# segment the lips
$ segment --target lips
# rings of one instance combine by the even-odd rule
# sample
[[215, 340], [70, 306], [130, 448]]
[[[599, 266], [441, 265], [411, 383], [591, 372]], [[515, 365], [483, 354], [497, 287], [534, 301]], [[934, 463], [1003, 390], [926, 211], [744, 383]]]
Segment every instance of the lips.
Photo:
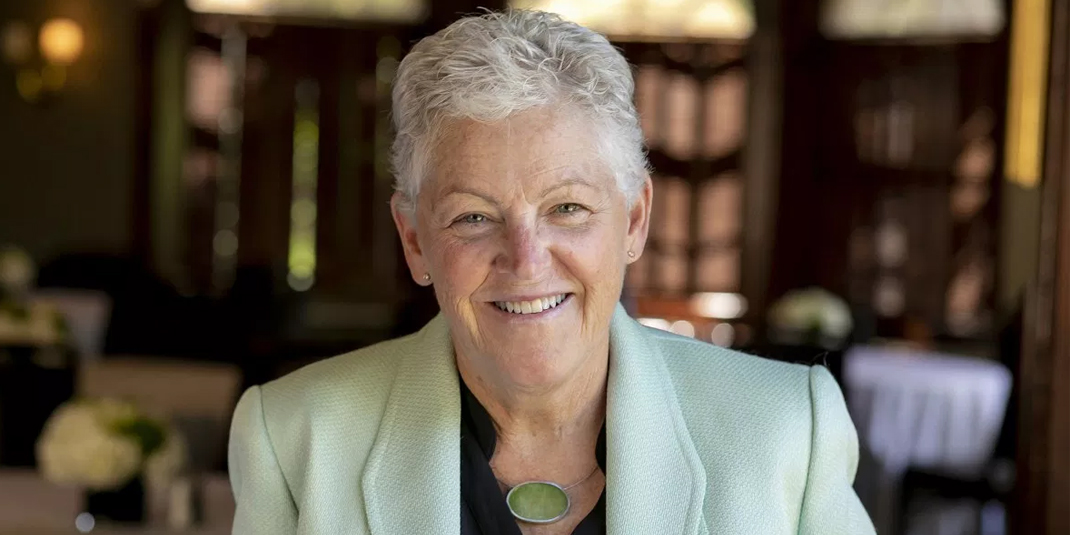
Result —
[[567, 298], [569, 294], [559, 294], [527, 301], [495, 301], [494, 304], [501, 310], [506, 312], [520, 315], [535, 314], [554, 308], [560, 304]]

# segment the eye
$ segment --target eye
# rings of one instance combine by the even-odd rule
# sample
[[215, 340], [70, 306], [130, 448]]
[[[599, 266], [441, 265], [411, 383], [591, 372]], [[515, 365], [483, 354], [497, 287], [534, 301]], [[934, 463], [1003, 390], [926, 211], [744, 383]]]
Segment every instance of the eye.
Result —
[[485, 222], [487, 218], [484, 214], [473, 213], [471, 214], [467, 214], [454, 221], [458, 223], [471, 224], [477, 224]]
[[583, 206], [579, 204], [575, 203], [565, 203], [558, 205], [554, 208], [554, 212], [558, 214], [571, 214], [583, 210]]

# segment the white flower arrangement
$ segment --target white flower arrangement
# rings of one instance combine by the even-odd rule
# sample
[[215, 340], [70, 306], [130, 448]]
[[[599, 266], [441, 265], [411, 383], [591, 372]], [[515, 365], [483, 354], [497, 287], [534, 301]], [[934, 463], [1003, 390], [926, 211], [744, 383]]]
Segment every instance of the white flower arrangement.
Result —
[[774, 304], [769, 313], [769, 322], [772, 333], [781, 341], [795, 343], [805, 341], [831, 348], [842, 346], [853, 329], [852, 313], [847, 303], [839, 297], [821, 288], [813, 287], [790, 291]]
[[133, 404], [117, 400], [104, 398], [74, 400], [59, 407], [49, 418], [37, 443], [37, 458], [40, 471], [46, 479], [58, 484], [80, 486], [92, 491], [107, 491], [121, 488], [138, 475], [144, 475], [149, 485], [159, 484], [174, 478], [185, 465], [186, 447], [179, 433], [160, 420], [148, 417]]

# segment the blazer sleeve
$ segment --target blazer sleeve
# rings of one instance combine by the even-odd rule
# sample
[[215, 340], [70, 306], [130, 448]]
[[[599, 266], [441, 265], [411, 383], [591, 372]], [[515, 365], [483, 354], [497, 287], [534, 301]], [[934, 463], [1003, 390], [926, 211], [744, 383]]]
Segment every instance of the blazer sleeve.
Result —
[[266, 424], [261, 389], [254, 385], [244, 393], [237, 405], [232, 422], [228, 452], [229, 475], [236, 504], [233, 531], [233, 535], [287, 535], [296, 533], [297, 509], [282, 472]]
[[858, 443], [857, 434], [847, 410], [843, 396], [837, 384], [827, 369], [821, 366], [813, 366], [809, 374], [812, 414], [810, 462], [800, 518], [799, 535], [875, 535], [875, 528], [852, 487], [858, 464]]

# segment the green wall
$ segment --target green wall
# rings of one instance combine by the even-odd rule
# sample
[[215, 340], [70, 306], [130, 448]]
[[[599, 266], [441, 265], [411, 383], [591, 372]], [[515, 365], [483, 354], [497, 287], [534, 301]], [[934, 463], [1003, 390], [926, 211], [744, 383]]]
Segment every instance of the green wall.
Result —
[[11, 20], [24, 20], [36, 28], [46, 19], [57, 16], [71, 17], [84, 28], [85, 46], [81, 59], [69, 70], [67, 90], [57, 100], [46, 106], [29, 105], [20, 98], [14, 85], [14, 69], [0, 62], [0, 243], [18, 243], [40, 260], [67, 251], [93, 251], [127, 253], [131, 247], [131, 225], [134, 161], [134, 110], [135, 12], [138, 0], [1, 0], [0, 5], [0, 26]]

